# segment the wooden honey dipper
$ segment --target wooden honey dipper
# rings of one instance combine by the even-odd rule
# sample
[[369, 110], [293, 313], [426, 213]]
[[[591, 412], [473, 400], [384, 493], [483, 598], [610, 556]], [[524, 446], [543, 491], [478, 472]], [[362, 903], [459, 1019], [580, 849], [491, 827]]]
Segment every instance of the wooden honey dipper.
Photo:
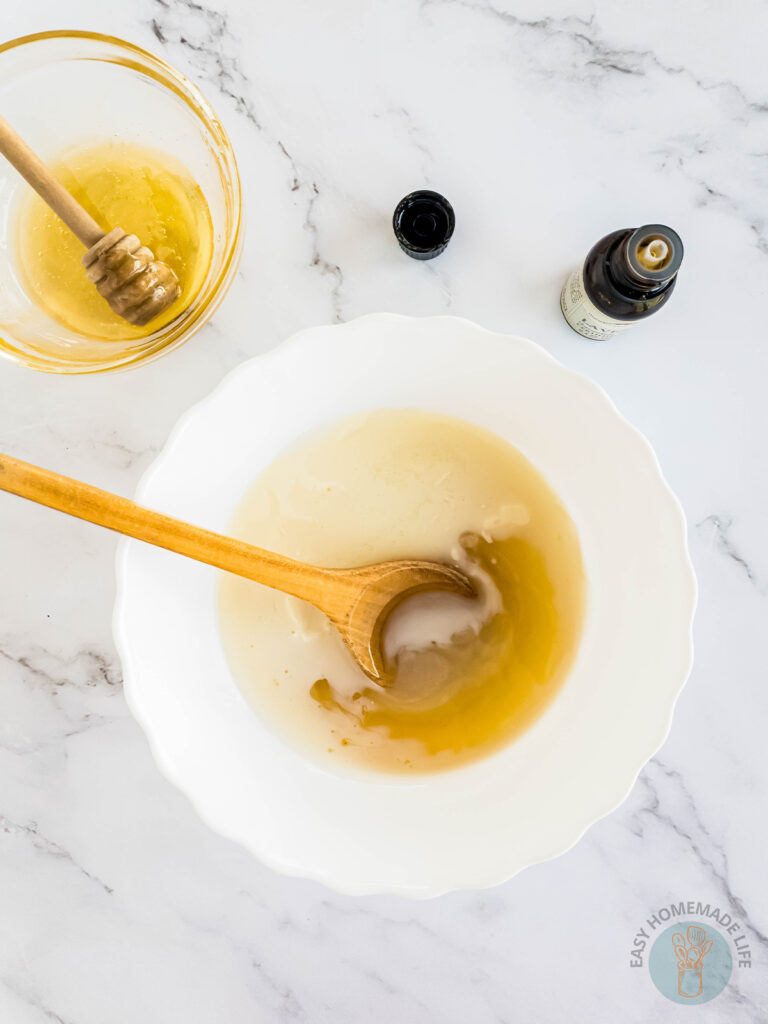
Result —
[[45, 165], [8, 123], [0, 115], [0, 152], [85, 246], [87, 250], [82, 260], [88, 277], [114, 312], [135, 326], [144, 326], [163, 312], [177, 299], [180, 293], [179, 282], [173, 270], [164, 263], [155, 259], [151, 250], [141, 244], [138, 238], [117, 227], [105, 233], [101, 227], [51, 173]]

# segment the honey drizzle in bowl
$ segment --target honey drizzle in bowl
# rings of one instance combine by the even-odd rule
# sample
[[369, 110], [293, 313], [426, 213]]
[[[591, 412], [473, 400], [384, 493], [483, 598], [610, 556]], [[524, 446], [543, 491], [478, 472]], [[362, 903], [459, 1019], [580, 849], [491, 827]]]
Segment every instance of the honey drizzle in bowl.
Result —
[[384, 729], [391, 739], [419, 738], [427, 758], [446, 760], [487, 745], [495, 732], [506, 741], [525, 730], [549, 701], [570, 634], [556, 610], [552, 585], [548, 580], [542, 557], [531, 544], [518, 538], [509, 539], [490, 543], [479, 538], [473, 551], [477, 564], [490, 575], [502, 599], [502, 608], [483, 623], [477, 635], [470, 628], [454, 635], [449, 642], [406, 649], [396, 653], [392, 684], [384, 688], [367, 686], [350, 700], [335, 692], [329, 682], [313, 685], [310, 694], [327, 708], [334, 706], [361, 730]]

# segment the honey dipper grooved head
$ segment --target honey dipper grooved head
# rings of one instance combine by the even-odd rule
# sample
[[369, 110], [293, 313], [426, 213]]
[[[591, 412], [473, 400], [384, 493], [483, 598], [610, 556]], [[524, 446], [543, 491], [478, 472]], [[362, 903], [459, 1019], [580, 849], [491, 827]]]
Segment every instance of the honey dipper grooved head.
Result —
[[168, 308], [180, 294], [180, 287], [175, 273], [164, 263], [156, 260], [151, 250], [143, 246], [135, 235], [128, 235], [122, 228], [116, 228], [105, 235], [86, 252], [83, 261], [89, 279], [108, 302], [113, 311], [135, 326], [144, 326]]

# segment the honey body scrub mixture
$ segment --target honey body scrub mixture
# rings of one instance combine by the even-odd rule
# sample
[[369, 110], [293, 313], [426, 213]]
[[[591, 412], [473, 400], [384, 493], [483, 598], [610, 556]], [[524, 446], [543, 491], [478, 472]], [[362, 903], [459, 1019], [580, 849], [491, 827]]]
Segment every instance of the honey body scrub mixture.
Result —
[[107, 142], [69, 152], [52, 163], [51, 171], [106, 231], [118, 226], [137, 236], [159, 261], [166, 263], [176, 274], [181, 289], [179, 297], [166, 311], [143, 327], [133, 326], [113, 312], [87, 277], [82, 262], [84, 247], [51, 209], [37, 195], [31, 195], [19, 213], [18, 248], [21, 279], [33, 301], [61, 325], [86, 337], [113, 342], [142, 338], [165, 326], [191, 304], [205, 281], [211, 263], [213, 248], [213, 225], [203, 192], [182, 164], [172, 156], [138, 144], [126, 142]]
[[584, 615], [585, 579], [577, 531], [564, 507], [539, 472], [518, 450], [495, 434], [457, 418], [412, 410], [386, 410], [345, 419], [284, 452], [258, 477], [236, 511], [230, 532], [244, 540], [320, 566], [345, 567], [409, 557], [458, 562], [474, 579], [480, 596], [473, 600], [445, 594], [417, 595], [396, 610], [384, 637], [393, 676], [388, 686], [375, 685], [356, 667], [335, 630], [319, 611], [299, 600], [231, 575], [222, 576], [219, 596], [221, 631], [232, 673], [250, 705], [273, 731], [300, 751], [325, 765], [394, 773], [417, 773], [454, 767], [489, 754], [527, 730], [555, 697], [576, 654]]

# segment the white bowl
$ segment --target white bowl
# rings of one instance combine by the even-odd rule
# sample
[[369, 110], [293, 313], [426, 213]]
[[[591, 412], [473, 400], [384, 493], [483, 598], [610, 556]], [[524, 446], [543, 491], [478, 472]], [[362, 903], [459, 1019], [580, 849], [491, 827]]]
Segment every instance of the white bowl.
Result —
[[602, 390], [527, 340], [494, 334], [459, 318], [374, 315], [347, 324], [303, 331], [269, 354], [241, 364], [210, 397], [185, 414], [138, 489], [140, 503], [221, 532], [249, 483], [288, 443], [346, 414], [386, 407], [417, 407], [462, 416], [507, 438], [535, 463], [564, 501], [579, 529], [588, 579], [588, 613], [578, 658], [558, 697], [528, 733], [494, 756], [463, 768], [420, 778], [346, 777], [324, 771], [274, 736], [245, 702], [230, 674], [219, 635], [215, 602], [218, 573], [207, 567], [131, 540], [119, 548], [115, 635], [124, 665], [126, 695], [165, 775], [188, 795], [211, 828], [243, 844], [273, 869], [313, 879], [350, 894], [385, 892], [428, 898], [449, 890], [496, 885], [525, 867], [568, 850], [589, 825], [623, 801], [639, 770], [665, 739], [675, 702], [692, 662], [691, 629], [696, 590], [682, 513], [646, 440], [621, 417]]

